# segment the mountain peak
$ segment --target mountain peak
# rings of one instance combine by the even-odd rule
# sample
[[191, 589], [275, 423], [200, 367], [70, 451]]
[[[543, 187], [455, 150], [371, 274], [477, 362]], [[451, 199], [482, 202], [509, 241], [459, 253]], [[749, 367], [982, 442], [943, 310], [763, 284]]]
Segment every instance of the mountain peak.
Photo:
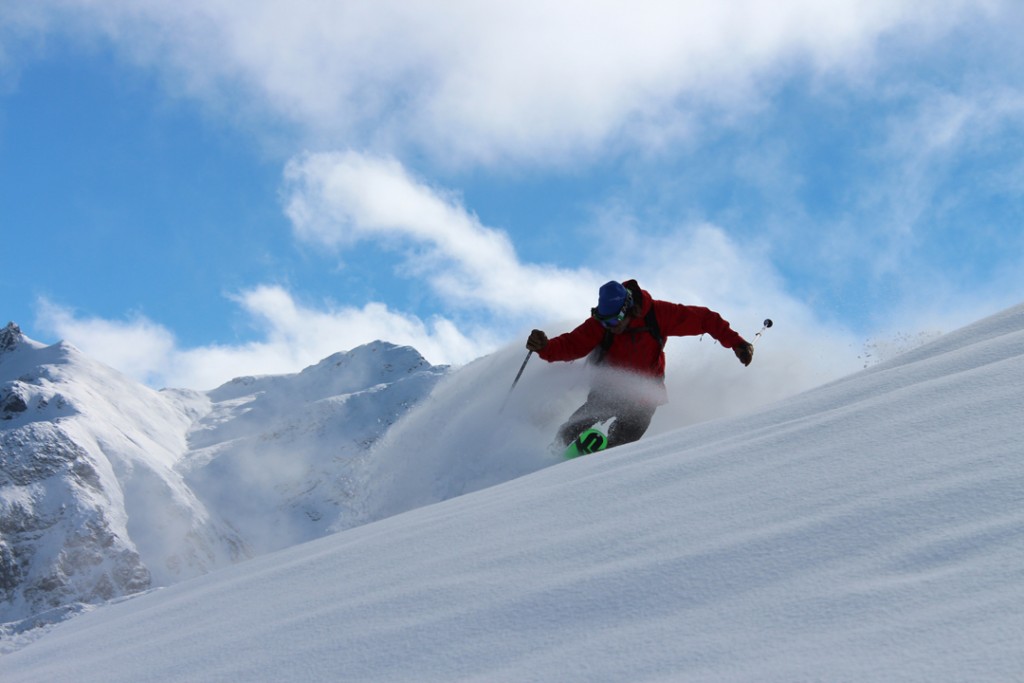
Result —
[[20, 327], [14, 322], [9, 322], [0, 332], [0, 352], [12, 350], [18, 345], [24, 342], [25, 338], [21, 331]]

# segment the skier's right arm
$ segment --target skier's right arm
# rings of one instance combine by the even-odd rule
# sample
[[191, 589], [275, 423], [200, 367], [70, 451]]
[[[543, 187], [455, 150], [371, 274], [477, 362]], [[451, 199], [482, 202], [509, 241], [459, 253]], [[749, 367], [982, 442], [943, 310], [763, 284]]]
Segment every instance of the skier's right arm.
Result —
[[[585, 357], [599, 344], [604, 335], [604, 331], [600, 324], [594, 319], [589, 319], [570, 332], [555, 337], [549, 340], [543, 332], [536, 330], [531, 335], [531, 339], [538, 342], [539, 348], [535, 349], [543, 360], [549, 361], [570, 361]], [[538, 338], [533, 337], [535, 333], [539, 333]], [[526, 348], [531, 348], [529, 340]]]
[[531, 333], [527, 341], [526, 346], [530, 351], [539, 352], [543, 350], [548, 344], [548, 339], [545, 333], [540, 330], [534, 329]]

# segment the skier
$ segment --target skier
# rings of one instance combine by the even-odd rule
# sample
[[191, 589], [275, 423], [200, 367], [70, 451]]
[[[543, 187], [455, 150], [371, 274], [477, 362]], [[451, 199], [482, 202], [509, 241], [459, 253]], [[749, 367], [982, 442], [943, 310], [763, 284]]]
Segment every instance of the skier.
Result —
[[600, 287], [598, 306], [591, 311], [591, 317], [570, 332], [548, 339], [543, 331], [534, 329], [529, 336], [526, 346], [548, 362], [575, 360], [589, 355], [595, 364], [629, 372], [628, 376], [622, 373], [600, 373], [592, 386], [586, 401], [559, 429], [558, 439], [565, 448], [593, 424], [615, 418], [608, 435], [608, 447], [636, 441], [645, 433], [658, 406], [668, 402], [664, 383], [665, 365], [664, 345], [666, 336], [693, 336], [707, 333], [733, 352], [744, 366], [749, 366], [753, 356], [753, 346], [736, 333], [719, 314], [707, 308], [655, 300], [633, 280], [623, 282], [611, 281]]

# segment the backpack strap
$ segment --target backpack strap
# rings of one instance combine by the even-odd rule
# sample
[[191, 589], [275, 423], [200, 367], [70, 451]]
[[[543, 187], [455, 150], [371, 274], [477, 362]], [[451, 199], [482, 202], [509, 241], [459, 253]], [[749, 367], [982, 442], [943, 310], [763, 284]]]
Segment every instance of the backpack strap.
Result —
[[595, 365], [601, 365], [608, 350], [614, 341], [615, 336], [608, 330], [606, 330], [600, 343], [591, 354], [590, 361]]
[[661, 333], [660, 327], [656, 316], [653, 301], [651, 306], [645, 317], [646, 329], [650, 332], [658, 344], [659, 348], [663, 350], [666, 342]]

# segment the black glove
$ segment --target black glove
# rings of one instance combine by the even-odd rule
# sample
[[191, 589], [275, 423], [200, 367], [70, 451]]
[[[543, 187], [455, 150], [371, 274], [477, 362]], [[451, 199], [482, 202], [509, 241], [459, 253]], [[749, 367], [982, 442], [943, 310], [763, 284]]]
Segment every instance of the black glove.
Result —
[[534, 329], [531, 333], [526, 344], [526, 348], [535, 352], [540, 351], [545, 348], [548, 342], [548, 339], [546, 335], [543, 331]]
[[741, 341], [732, 348], [736, 356], [744, 366], [749, 366], [752, 361], [754, 350], [753, 345], [745, 341]]

